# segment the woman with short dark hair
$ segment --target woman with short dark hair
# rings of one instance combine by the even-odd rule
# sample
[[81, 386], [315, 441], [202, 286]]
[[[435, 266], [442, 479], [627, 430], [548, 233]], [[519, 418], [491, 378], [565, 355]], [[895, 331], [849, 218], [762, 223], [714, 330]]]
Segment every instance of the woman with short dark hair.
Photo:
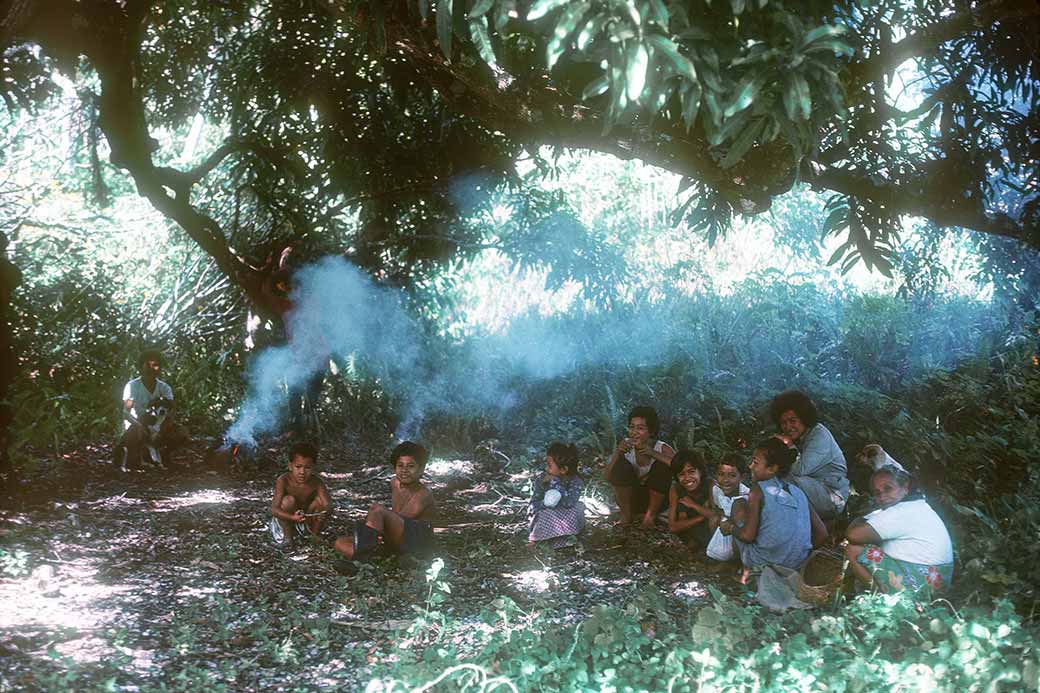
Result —
[[797, 447], [799, 454], [797, 461], [791, 470], [788, 480], [803, 490], [813, 508], [822, 519], [831, 519], [843, 511], [849, 496], [849, 484], [845, 457], [830, 431], [820, 422], [817, 408], [806, 393], [795, 390], [779, 393], [770, 403], [770, 416], [786, 440]]

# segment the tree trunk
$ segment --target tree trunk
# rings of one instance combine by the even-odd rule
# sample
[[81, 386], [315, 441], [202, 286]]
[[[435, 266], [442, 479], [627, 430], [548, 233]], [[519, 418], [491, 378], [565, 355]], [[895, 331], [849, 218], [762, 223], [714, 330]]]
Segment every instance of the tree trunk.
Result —
[[0, 231], [0, 488], [7, 489], [13, 480], [13, 471], [9, 455], [9, 435], [14, 412], [14, 408], [9, 400], [10, 388], [17, 371], [10, 318], [10, 301], [13, 291], [21, 282], [21, 273], [7, 257], [7, 237]]

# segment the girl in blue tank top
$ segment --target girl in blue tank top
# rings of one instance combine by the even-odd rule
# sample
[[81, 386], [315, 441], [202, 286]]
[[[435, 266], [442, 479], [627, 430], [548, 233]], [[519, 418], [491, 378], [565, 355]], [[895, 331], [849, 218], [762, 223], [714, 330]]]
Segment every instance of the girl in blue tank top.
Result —
[[734, 503], [731, 520], [726, 520], [720, 525], [725, 533], [732, 533], [744, 567], [741, 582], [746, 582], [750, 573], [771, 564], [797, 569], [805, 562], [814, 546], [818, 546], [826, 538], [827, 532], [821, 520], [812, 509], [804, 492], [793, 484], [788, 484], [785, 478], [797, 458], [797, 452], [775, 437], [756, 444], [750, 468], [753, 484], [747, 501], [739, 500]]

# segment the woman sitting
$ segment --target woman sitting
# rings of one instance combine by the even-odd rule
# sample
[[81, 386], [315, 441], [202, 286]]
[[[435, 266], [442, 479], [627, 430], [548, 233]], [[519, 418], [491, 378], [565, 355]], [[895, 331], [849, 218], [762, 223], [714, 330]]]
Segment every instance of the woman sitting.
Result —
[[659, 420], [655, 408], [644, 406], [637, 406], [628, 415], [628, 437], [620, 441], [605, 469], [605, 476], [613, 488], [620, 510], [620, 525], [631, 525], [635, 514], [642, 515], [641, 527], [648, 529], [654, 528], [656, 517], [661, 511], [667, 499], [673, 476], [670, 463], [675, 451], [671, 446], [657, 439], [659, 432]]
[[788, 480], [804, 492], [813, 508], [822, 519], [831, 519], [843, 512], [849, 496], [849, 484], [846, 460], [830, 431], [818, 421], [818, 412], [812, 400], [804, 392], [792, 390], [776, 395], [770, 406], [771, 418], [786, 440], [797, 447], [799, 456], [790, 473]]
[[887, 465], [874, 473], [870, 482], [874, 499], [879, 508], [856, 521], [848, 528], [846, 553], [855, 574], [862, 583], [877, 585], [884, 592], [909, 589], [915, 592], [941, 590], [950, 584], [953, 571], [953, 549], [949, 534], [942, 520], [920, 495], [910, 493], [910, 476], [903, 471]]

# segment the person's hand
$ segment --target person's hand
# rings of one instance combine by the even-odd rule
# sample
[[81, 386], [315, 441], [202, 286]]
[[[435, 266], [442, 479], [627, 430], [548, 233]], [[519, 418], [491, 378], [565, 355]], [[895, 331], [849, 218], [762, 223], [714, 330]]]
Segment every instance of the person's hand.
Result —
[[646, 441], [641, 441], [633, 445], [638, 455], [643, 456], [649, 456], [651, 451], [650, 447]]
[[788, 447], [792, 447], [792, 440], [788, 437], [782, 434], [775, 434], [771, 437], [778, 439]]
[[306, 518], [304, 516], [302, 512], [296, 511], [291, 517], [292, 522], [304, 522]]
[[621, 453], [625, 453], [632, 449], [633, 445], [631, 439], [626, 437], [621, 440], [618, 445], [618, 449]]
[[732, 521], [725, 519], [720, 522], [718, 526], [723, 535], [728, 536], [731, 534], [732, 528]]

